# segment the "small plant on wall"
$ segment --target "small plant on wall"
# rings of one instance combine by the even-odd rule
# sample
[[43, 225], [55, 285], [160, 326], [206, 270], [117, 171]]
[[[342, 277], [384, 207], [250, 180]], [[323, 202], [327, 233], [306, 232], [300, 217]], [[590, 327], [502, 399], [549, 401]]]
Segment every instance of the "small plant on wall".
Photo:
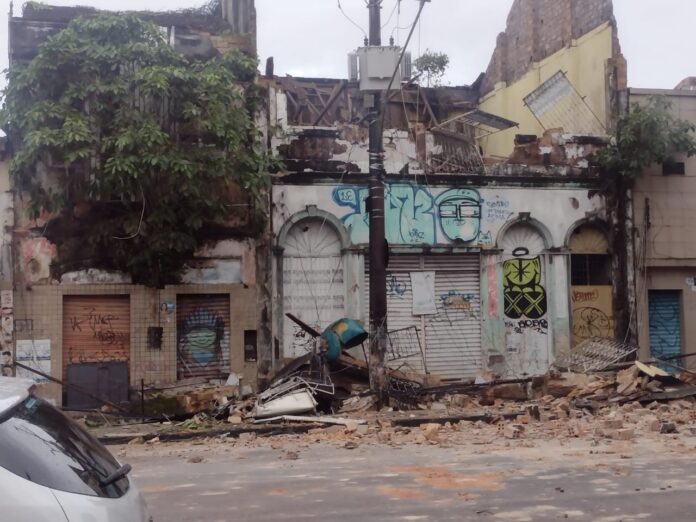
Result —
[[11, 66], [0, 121], [13, 146], [11, 172], [18, 187], [29, 196], [28, 208], [33, 216], [48, 213], [80, 239], [79, 251], [98, 266], [129, 272], [135, 281], [153, 285], [176, 282], [182, 267], [205, 240], [207, 230], [219, 231], [242, 197], [250, 203], [245, 213], [256, 216], [247, 223], [261, 223], [254, 209], [274, 164], [263, 147], [253, 119], [262, 97], [255, 82], [256, 60], [236, 50], [206, 61], [190, 61], [169, 45], [166, 35], [156, 26], [131, 14], [104, 13], [73, 20], [67, 28], [46, 40], [30, 63]]

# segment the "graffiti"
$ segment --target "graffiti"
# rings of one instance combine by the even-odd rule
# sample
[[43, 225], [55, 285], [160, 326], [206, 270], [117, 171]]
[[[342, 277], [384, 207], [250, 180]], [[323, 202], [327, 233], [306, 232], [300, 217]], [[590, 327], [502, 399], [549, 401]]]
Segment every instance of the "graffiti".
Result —
[[505, 321], [505, 326], [516, 333], [520, 334], [527, 330], [531, 330], [541, 334], [546, 335], [548, 330], [548, 323], [546, 319], [521, 319], [517, 322], [511, 321]]
[[458, 241], [467, 242], [472, 241], [478, 237], [480, 229], [481, 201], [478, 191], [471, 189], [449, 189], [439, 195], [436, 201], [441, 229], [446, 238], [451, 241]]
[[403, 297], [406, 292], [407, 288], [406, 284], [398, 280], [396, 274], [391, 274], [387, 276], [387, 296]]
[[[544, 316], [547, 310], [547, 301], [546, 292], [541, 283], [541, 261], [538, 256], [534, 258], [526, 258], [518, 257], [503, 262], [504, 308], [505, 316], [515, 320], [524, 317], [531, 319], [538, 319]], [[525, 249], [516, 249], [513, 255], [525, 255], [529, 252]]]
[[599, 297], [599, 290], [595, 288], [595, 289], [585, 291], [583, 290], [573, 290], [572, 295], [572, 302], [589, 302], [596, 301]]
[[494, 221], [507, 221], [515, 213], [509, 210], [510, 205], [510, 201], [497, 199], [490, 201], [486, 200], [484, 203], [484, 216], [485, 220], [493, 222]]
[[[445, 242], [470, 242], [476, 240], [480, 233], [481, 201], [479, 193], [473, 189], [447, 189], [435, 197], [424, 187], [407, 183], [394, 183], [385, 185], [385, 232], [387, 240], [394, 244], [436, 244], [438, 224]], [[350, 232], [353, 243], [367, 243], [369, 238], [369, 220], [366, 205], [368, 194], [368, 188], [340, 186], [333, 189], [332, 198], [337, 205], [349, 208], [348, 214], [342, 217], [343, 223]]]
[[478, 244], [482, 246], [488, 246], [493, 245], [493, 243], [492, 236], [490, 231], [485, 231], [487, 232], [481, 232], [479, 235], [478, 240]]
[[222, 341], [224, 337], [225, 324], [223, 319], [216, 313], [204, 307], [198, 307], [188, 314], [178, 329], [179, 337], [178, 341], [179, 353], [188, 364], [194, 363], [201, 367], [205, 367], [222, 360]]
[[114, 330], [113, 322], [118, 320], [118, 317], [112, 314], [99, 314], [93, 306], [84, 316], [74, 316], [69, 319], [72, 331], [82, 332], [84, 327], [92, 333], [93, 338], [103, 345], [115, 345], [123, 348], [129, 342], [129, 334], [126, 332]]
[[450, 291], [440, 296], [440, 300], [444, 307], [456, 310], [471, 310], [473, 302], [476, 300], [476, 294], [458, 292], [454, 290], [450, 290]]
[[609, 316], [600, 309], [592, 307], [581, 307], [573, 310], [573, 332], [574, 340], [581, 340], [593, 337], [600, 337], [607, 338], [612, 336], [612, 322]]
[[[293, 334], [293, 340], [292, 342], [294, 353], [308, 353], [314, 350], [314, 337], [299, 326], [300, 325], [292, 324]], [[310, 325], [317, 330], [320, 330], [319, 325]]]

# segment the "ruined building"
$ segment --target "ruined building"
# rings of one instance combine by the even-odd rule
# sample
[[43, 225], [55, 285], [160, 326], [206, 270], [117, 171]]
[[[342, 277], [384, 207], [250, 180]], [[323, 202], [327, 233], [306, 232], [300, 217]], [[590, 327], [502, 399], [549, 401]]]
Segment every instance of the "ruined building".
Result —
[[[610, 1], [515, 0], [485, 74], [468, 87], [423, 88], [406, 81], [388, 95], [384, 126], [386, 186], [386, 236], [389, 244], [388, 287], [388, 323], [392, 364], [434, 373], [445, 379], [467, 378], [486, 368], [508, 378], [543, 373], [556, 355], [589, 336], [614, 337], [614, 311], [608, 222], [600, 175], [591, 165], [592, 153], [604, 146], [617, 110], [625, 101], [626, 73]], [[271, 144], [285, 160], [288, 172], [274, 177], [272, 191], [274, 360], [279, 361], [303, 354], [310, 338], [284, 315], [289, 311], [320, 330], [341, 315], [368, 320], [369, 285], [367, 192], [368, 140], [362, 96], [356, 85], [343, 79], [268, 77], [270, 127], [277, 129]]]
[[[6, 348], [14, 346], [15, 359], [60, 379], [66, 379], [113, 401], [128, 400], [130, 390], [153, 386], [225, 380], [231, 373], [242, 386], [256, 387], [258, 362], [265, 356], [257, 352], [257, 250], [263, 251], [262, 239], [242, 233], [250, 228], [250, 199], [237, 186], [235, 211], [223, 218], [224, 230], [241, 231], [230, 235], [218, 234], [187, 263], [180, 284], [154, 288], [132, 283], [131, 275], [102, 268], [101, 260], [82, 243], [79, 227], [62, 227], [48, 214], [35, 221], [28, 218], [27, 198], [10, 186], [6, 169], [2, 174], [2, 209], [4, 237], [2, 256], [3, 343]], [[221, 17], [206, 13], [182, 12], [140, 13], [141, 17], [158, 25], [175, 48], [189, 58], [207, 59], [225, 50], [239, 48], [254, 55], [256, 46], [254, 1], [243, 0], [223, 0]], [[49, 6], [27, 3], [21, 16], [11, 16], [9, 46], [12, 63], [28, 62], [36, 53], [38, 47], [47, 37], [65, 28], [73, 18], [94, 14], [93, 8]], [[46, 382], [44, 393], [74, 409], [96, 405], [88, 397]], [[45, 172], [49, 182], [56, 174], [48, 165]], [[85, 258], [94, 260], [94, 266], [85, 266]], [[86, 210], [75, 208], [75, 215]]]

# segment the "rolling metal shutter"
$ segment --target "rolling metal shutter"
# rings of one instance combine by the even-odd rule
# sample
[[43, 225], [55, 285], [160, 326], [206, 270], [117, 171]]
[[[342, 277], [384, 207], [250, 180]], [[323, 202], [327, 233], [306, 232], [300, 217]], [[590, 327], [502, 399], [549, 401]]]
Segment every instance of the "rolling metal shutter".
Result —
[[[459, 255], [446, 254], [442, 255], [400, 255], [391, 257], [387, 271], [388, 332], [410, 327], [416, 327], [425, 355], [427, 371], [438, 375], [444, 379], [461, 379], [473, 376], [481, 368], [480, 283], [479, 254]], [[412, 315], [412, 293], [410, 272], [435, 271], [435, 296], [438, 314], [418, 316]], [[369, 311], [369, 265], [366, 258], [365, 284], [367, 309]], [[416, 371], [422, 371], [422, 363], [415, 360], [408, 362]]]
[[681, 353], [681, 292], [675, 291], [649, 290], [648, 298], [650, 354], [656, 358], [667, 358]]
[[[390, 257], [387, 273], [387, 327], [390, 334], [390, 340], [394, 343], [410, 342], [411, 346], [393, 347], [411, 355], [388, 362], [391, 368], [424, 372], [422, 356], [419, 352], [424, 349], [423, 344], [422, 326], [420, 317], [412, 315], [412, 286], [409, 272], [420, 271], [421, 260], [419, 255], [400, 255]], [[365, 257], [365, 285], [366, 315], [365, 324], [369, 329], [369, 258]], [[392, 332], [403, 332], [408, 328], [412, 330], [405, 335], [392, 335]]]
[[480, 264], [478, 254], [424, 256], [424, 271], [436, 271], [435, 284], [437, 315], [425, 315], [425, 331], [426, 359], [428, 370], [439, 375], [444, 379], [460, 379], [472, 377], [482, 368], [481, 353], [481, 333]]
[[74, 295], [63, 297], [63, 373], [67, 378], [67, 368], [69, 364], [94, 363], [128, 362], [130, 358], [130, 307], [129, 296], [125, 295], [96, 296]]
[[211, 379], [224, 378], [230, 373], [230, 294], [183, 294], [177, 296], [177, 379], [183, 379], [193, 377], [202, 377]]

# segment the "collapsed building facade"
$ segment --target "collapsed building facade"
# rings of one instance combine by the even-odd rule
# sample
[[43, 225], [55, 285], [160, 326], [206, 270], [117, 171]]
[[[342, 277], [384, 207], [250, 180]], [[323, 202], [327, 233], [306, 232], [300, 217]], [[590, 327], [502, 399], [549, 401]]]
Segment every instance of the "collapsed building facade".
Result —
[[[626, 66], [620, 50], [610, 1], [577, 2], [540, 0], [516, 0], [486, 71], [472, 86], [424, 88], [404, 82], [387, 97], [383, 130], [386, 178], [385, 215], [389, 257], [387, 271], [387, 309], [393, 364], [437, 374], [444, 379], [470, 378], [486, 368], [506, 378], [544, 373], [555, 356], [588, 337], [614, 337], [614, 295], [608, 219], [601, 176], [591, 165], [592, 155], [607, 143], [607, 135], [626, 99]], [[369, 288], [367, 183], [368, 155], [366, 112], [359, 89], [345, 80], [268, 77], [270, 127], [277, 129], [271, 144], [286, 162], [288, 172], [274, 177], [272, 191], [274, 360], [301, 356], [311, 339], [285, 315], [288, 311], [319, 330], [343, 315], [367, 321]]]
[[[383, 135], [386, 177], [385, 217], [389, 256], [387, 288], [390, 364], [453, 380], [470, 378], [485, 369], [510, 378], [544, 373], [553, 359], [588, 337], [625, 338], [624, 326], [617, 328], [617, 313], [637, 315], [642, 347], [650, 346], [647, 315], [648, 283], [637, 289], [638, 307], [632, 314], [616, 268], [620, 260], [612, 241], [612, 226], [601, 173], [592, 166], [592, 155], [605, 145], [619, 113], [627, 107], [626, 65], [619, 46], [611, 1], [516, 0], [485, 72], [471, 86], [424, 88], [405, 78], [386, 98]], [[28, 220], [23, 196], [14, 189], [7, 170], [8, 151], [3, 151], [1, 181], [4, 238], [1, 262], [3, 350], [57, 378], [76, 383], [117, 401], [140, 387], [227, 380], [254, 388], [259, 378], [312, 348], [314, 339], [285, 315], [291, 313], [319, 331], [342, 316], [368, 321], [369, 291], [367, 181], [369, 173], [367, 107], [356, 83], [345, 79], [277, 77], [269, 70], [259, 81], [267, 94], [266, 121], [269, 148], [284, 161], [284, 171], [273, 176], [267, 203], [268, 227], [260, 236], [218, 238], [196, 253], [182, 276], [182, 284], [153, 288], [131, 283], [130, 276], [70, 262], [75, 239], [54, 236], [48, 219]], [[144, 13], [169, 33], [171, 44], [184, 53], [204, 57], [232, 47], [255, 53], [255, 14], [252, 0], [222, 1], [225, 29], [208, 18], [179, 13]], [[29, 60], [38, 44], [86, 8], [29, 8], [11, 20], [11, 60]], [[236, 231], [249, 228], [248, 198], [238, 191], [239, 212], [224, 218]], [[46, 383], [48, 393], [67, 406], [81, 407], [84, 396], [63, 394], [58, 386]], [[195, 359], [201, 338], [214, 356]], [[664, 289], [655, 265], [650, 289]], [[638, 194], [636, 224], [646, 219]], [[682, 277], [691, 265], [685, 262], [674, 277]]]

